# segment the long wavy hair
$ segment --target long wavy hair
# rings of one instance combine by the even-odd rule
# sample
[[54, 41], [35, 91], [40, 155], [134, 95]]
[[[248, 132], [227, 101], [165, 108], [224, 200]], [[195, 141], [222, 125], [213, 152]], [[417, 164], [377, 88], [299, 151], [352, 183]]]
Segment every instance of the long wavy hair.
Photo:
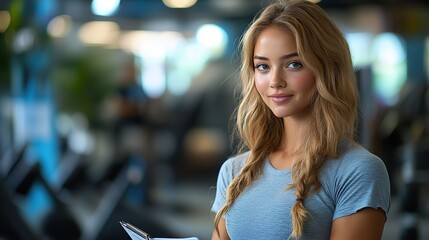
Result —
[[292, 169], [292, 183], [287, 187], [296, 191], [296, 200], [291, 210], [292, 222], [292, 232], [290, 237], [297, 238], [302, 237], [305, 219], [310, 215], [304, 205], [304, 200], [310, 194], [319, 190], [320, 184], [318, 177], [318, 173], [321, 167], [327, 159], [337, 157], [341, 154], [337, 148], [340, 139], [349, 139], [354, 142], [356, 138], [357, 98], [357, 91], [355, 75], [347, 42], [339, 29], [318, 5], [304, 0], [291, 0], [272, 3], [263, 9], [253, 21], [241, 39], [241, 101], [236, 111], [236, 132], [242, 143], [241, 147], [242, 151], [251, 150], [248, 158], [240, 173], [232, 182], [228, 188], [226, 202], [217, 214], [214, 223], [217, 232], [219, 222], [242, 192], [249, 186], [261, 175], [265, 158], [280, 148], [284, 131], [283, 119], [275, 116], [262, 100], [254, 85], [254, 67], [253, 62], [255, 42], [262, 31], [267, 28], [274, 25], [292, 33], [296, 41], [298, 53], [304, 65], [312, 71], [315, 77], [315, 87], [317, 92], [314, 101], [311, 105], [312, 119], [310, 133], [306, 138], [299, 152], [298, 161], [294, 161]]

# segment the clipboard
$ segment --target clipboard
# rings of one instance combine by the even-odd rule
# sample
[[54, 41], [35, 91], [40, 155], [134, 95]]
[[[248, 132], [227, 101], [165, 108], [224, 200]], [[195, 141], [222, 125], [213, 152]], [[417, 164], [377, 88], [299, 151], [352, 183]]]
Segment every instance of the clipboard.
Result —
[[179, 240], [197, 240], [199, 239], [195, 237], [185, 238], [152, 238], [149, 234], [133, 225], [129, 223], [122, 221], [119, 222], [124, 229], [130, 237], [133, 240]]

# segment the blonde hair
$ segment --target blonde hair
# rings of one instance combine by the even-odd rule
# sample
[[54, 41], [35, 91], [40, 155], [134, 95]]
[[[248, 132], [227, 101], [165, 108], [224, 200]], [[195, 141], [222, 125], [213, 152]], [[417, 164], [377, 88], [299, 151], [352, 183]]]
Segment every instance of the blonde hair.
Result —
[[291, 237], [298, 238], [302, 235], [304, 223], [309, 214], [303, 203], [304, 199], [311, 193], [319, 190], [320, 184], [318, 177], [319, 170], [326, 160], [338, 156], [337, 145], [340, 139], [355, 139], [355, 126], [357, 114], [357, 93], [354, 70], [352, 64], [348, 45], [342, 33], [321, 8], [315, 4], [305, 0], [293, 0], [291, 1], [278, 1], [267, 6], [251, 24], [241, 39], [241, 89], [242, 99], [237, 109], [236, 128], [237, 133], [242, 141], [242, 150], [249, 149], [250, 153], [240, 173], [232, 182], [228, 188], [226, 204], [218, 211], [215, 220], [215, 228], [217, 232], [219, 221], [230, 208], [239, 195], [261, 175], [264, 160], [271, 153], [279, 149], [284, 131], [283, 120], [275, 116], [262, 100], [254, 86], [254, 77], [253, 54], [255, 43], [260, 33], [268, 27], [274, 25], [292, 33], [296, 41], [298, 53], [305, 66], [313, 72], [316, 80], [315, 86], [317, 91], [312, 104], [312, 116], [311, 135], [307, 136], [299, 154], [299, 161], [295, 161], [292, 170], [292, 182], [288, 189], [294, 189], [296, 193], [296, 201], [291, 210], [291, 214], [293, 223]]

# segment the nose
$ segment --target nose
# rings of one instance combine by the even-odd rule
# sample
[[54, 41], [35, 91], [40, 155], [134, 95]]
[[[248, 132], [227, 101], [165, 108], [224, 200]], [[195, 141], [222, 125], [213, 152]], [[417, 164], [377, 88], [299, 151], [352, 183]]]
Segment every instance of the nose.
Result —
[[277, 69], [272, 71], [272, 75], [270, 81], [270, 88], [283, 88], [287, 86], [287, 83], [283, 74], [281, 70]]

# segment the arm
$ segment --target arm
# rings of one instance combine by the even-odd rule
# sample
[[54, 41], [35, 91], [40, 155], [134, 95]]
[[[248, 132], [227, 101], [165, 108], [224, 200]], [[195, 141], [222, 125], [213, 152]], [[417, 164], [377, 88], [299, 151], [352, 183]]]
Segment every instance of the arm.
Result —
[[341, 165], [337, 171], [334, 183], [332, 183], [335, 189], [335, 208], [331, 232], [331, 240], [344, 239], [366, 239], [371, 240], [375, 239], [380, 240], [382, 235], [384, 226], [390, 207], [390, 183], [387, 171], [381, 159], [361, 148], [350, 152], [346, 154]]
[[219, 229], [220, 239], [219, 236], [215, 229], [213, 230], [212, 239], [213, 240], [230, 240], [230, 239], [227, 232], [225, 223], [225, 219], [223, 217], [220, 221], [218, 227]]
[[358, 240], [362, 239], [369, 240], [380, 240], [382, 237], [383, 230], [385, 222], [385, 215], [383, 210], [379, 209], [368, 208], [364, 208], [356, 213], [351, 215], [335, 219], [332, 224], [331, 235], [330, 239], [333, 240], [343, 239], [354, 240]]

